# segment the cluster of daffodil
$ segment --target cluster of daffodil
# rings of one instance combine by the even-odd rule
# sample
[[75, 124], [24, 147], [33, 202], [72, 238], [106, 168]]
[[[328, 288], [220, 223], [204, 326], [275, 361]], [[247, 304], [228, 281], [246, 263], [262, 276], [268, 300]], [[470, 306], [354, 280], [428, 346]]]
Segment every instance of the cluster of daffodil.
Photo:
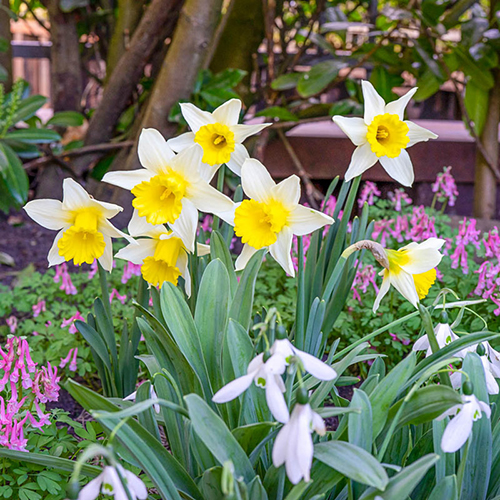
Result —
[[[239, 124], [241, 102], [233, 98], [211, 113], [203, 111], [190, 104], [181, 104], [182, 114], [192, 131], [166, 141], [157, 130], [144, 129], [139, 139], [138, 152], [143, 169], [111, 172], [104, 175], [104, 181], [132, 191], [134, 212], [125, 235], [108, 221], [123, 209], [118, 206], [95, 200], [73, 180], [65, 179], [63, 200], [36, 200], [28, 203], [24, 208], [34, 220], [47, 228], [59, 231], [48, 256], [49, 266], [72, 260], [74, 264], [91, 263], [97, 258], [104, 269], [111, 271], [113, 257], [111, 238], [124, 237], [129, 241], [115, 256], [141, 266], [142, 276], [150, 285], [160, 287], [166, 282], [177, 284], [179, 276], [184, 279], [186, 295], [190, 295], [191, 283], [188, 265], [188, 254], [205, 255], [210, 247], [196, 242], [200, 211], [216, 215], [233, 227], [244, 246], [235, 263], [236, 270], [242, 270], [256, 251], [265, 247], [290, 277], [295, 275], [291, 255], [292, 237], [305, 235], [334, 222], [328, 215], [299, 204], [301, 193], [299, 177], [293, 175], [276, 184], [263, 164], [251, 158], [242, 143], [246, 138], [259, 132], [270, 124], [249, 125]], [[318, 380], [333, 380], [337, 375], [333, 369], [313, 356], [294, 347], [284, 333], [249, 363], [246, 374], [225, 385], [212, 397], [215, 403], [225, 403], [239, 396], [254, 383], [265, 390], [267, 404], [274, 418], [283, 425], [273, 446], [272, 458], [276, 467], [284, 464], [290, 481], [296, 484], [302, 479], [309, 480], [313, 454], [312, 430], [322, 435], [326, 432], [323, 420], [310, 406], [307, 391], [301, 386], [291, 413], [284, 396], [285, 388], [283, 377], [291, 363], [297, 366], [299, 377], [307, 372]], [[407, 147], [437, 137], [431, 132], [403, 118], [405, 108], [416, 89], [387, 105], [369, 82], [363, 81], [362, 86], [365, 103], [364, 118], [347, 118], [336, 115], [333, 119], [357, 146], [346, 174], [346, 181], [358, 176], [379, 161], [390, 176], [405, 186], [410, 186], [415, 178]], [[383, 281], [373, 308], [375, 312], [391, 285], [417, 308], [436, 279], [436, 268], [441, 260], [442, 239], [431, 238], [421, 243], [412, 243], [398, 250], [388, 249], [373, 241], [363, 240], [347, 248], [342, 255], [345, 260], [356, 250], [369, 249], [382, 266]], [[247, 198], [238, 204], [209, 184], [222, 164], [226, 164], [235, 174], [241, 176], [241, 186]], [[488, 412], [467, 390], [462, 405], [452, 411], [462, 410], [451, 422], [447, 436], [465, 420], [467, 428], [473, 424], [464, 415], [471, 413], [474, 418]], [[450, 446], [448, 437], [442, 449], [450, 452], [461, 439]], [[428, 348], [423, 340], [417, 348]]]

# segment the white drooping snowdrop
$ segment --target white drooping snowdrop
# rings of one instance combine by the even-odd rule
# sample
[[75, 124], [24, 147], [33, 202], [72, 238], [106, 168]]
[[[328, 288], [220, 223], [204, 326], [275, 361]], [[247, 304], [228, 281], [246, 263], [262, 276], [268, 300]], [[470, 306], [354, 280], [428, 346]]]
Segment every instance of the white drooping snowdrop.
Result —
[[[117, 472], [116, 468], [112, 466], [106, 466], [101, 474], [89, 482], [79, 493], [78, 500], [94, 500], [98, 498], [100, 494], [113, 496], [115, 500], [128, 500], [128, 497]], [[146, 487], [141, 479], [131, 472], [118, 465], [118, 468], [123, 478], [127, 488], [131, 496], [132, 500], [146, 500], [148, 496], [148, 492]]]
[[[439, 348], [443, 348], [459, 338], [452, 330], [449, 324], [445, 323], [439, 323], [435, 326], [434, 331]], [[425, 334], [416, 341], [413, 347], [413, 351], [419, 351], [426, 350], [426, 357], [427, 357], [433, 354], [428, 338], [429, 337]], [[461, 350], [453, 356], [462, 357], [462, 351]]]
[[180, 103], [182, 114], [192, 131], [169, 140], [167, 144], [175, 151], [179, 152], [195, 144], [199, 144], [203, 149], [203, 166], [201, 170], [203, 177], [209, 182], [220, 166], [225, 163], [235, 174], [240, 175], [242, 165], [249, 156], [248, 151], [242, 143], [249, 137], [256, 134], [272, 123], [248, 125], [238, 123], [242, 106], [241, 100], [231, 99], [220, 106], [211, 113], [201, 110], [191, 103]]
[[444, 452], [451, 453], [458, 451], [465, 443], [472, 432], [473, 422], [481, 418], [485, 414], [486, 418], [490, 418], [491, 412], [489, 405], [479, 400], [472, 394], [464, 394], [462, 397], [462, 403], [451, 408], [440, 416], [437, 420], [441, 420], [448, 416], [453, 416], [444, 431], [441, 442], [441, 447]]
[[362, 89], [364, 100], [364, 117], [347, 117], [336, 115], [333, 120], [357, 147], [353, 154], [351, 161], [345, 176], [346, 182], [360, 175], [379, 161], [389, 176], [405, 186], [412, 186], [414, 179], [414, 174], [412, 162], [406, 149], [417, 143], [437, 138], [436, 134], [410, 121], [404, 119], [405, 108], [418, 88], [413, 88], [399, 99], [386, 104], [382, 97], [378, 94], [371, 83], [367, 81], [362, 81]]
[[282, 427], [277, 436], [273, 447], [272, 454], [273, 466], [278, 467], [284, 464], [287, 475], [292, 484], [298, 484], [303, 478], [306, 483], [310, 480], [310, 473], [313, 457], [313, 447], [312, 432], [314, 431], [320, 435], [324, 435], [326, 431], [324, 420], [315, 412], [311, 408], [309, 403], [300, 404], [296, 403], [291, 414], [289, 421]]

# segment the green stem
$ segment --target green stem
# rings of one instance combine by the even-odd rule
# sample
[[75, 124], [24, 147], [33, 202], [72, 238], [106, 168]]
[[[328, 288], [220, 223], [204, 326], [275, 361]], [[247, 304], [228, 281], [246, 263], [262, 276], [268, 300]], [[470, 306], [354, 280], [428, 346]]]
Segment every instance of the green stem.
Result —
[[436, 202], [437, 200], [437, 194], [435, 194], [431, 203], [430, 209], [433, 210], [435, 209]]
[[304, 271], [304, 259], [303, 240], [300, 235], [298, 238], [298, 265], [297, 296], [296, 319], [295, 344], [298, 349], [302, 350], [304, 349], [305, 333], [304, 316], [305, 318], [305, 294]]
[[348, 493], [348, 500], [354, 500], [353, 490], [352, 485], [352, 481], [350, 480], [347, 481]]
[[112, 322], [111, 307], [109, 297], [109, 292], [106, 274], [106, 272], [98, 260], [98, 265], [99, 279], [101, 290], [103, 305], [110, 322]]
[[[225, 164], [223, 164], [219, 169], [218, 173], [217, 182], [217, 190], [222, 193], [223, 193], [225, 176]], [[212, 231], [215, 231], [219, 229], [219, 218], [218, 216], [214, 216], [212, 226]]]

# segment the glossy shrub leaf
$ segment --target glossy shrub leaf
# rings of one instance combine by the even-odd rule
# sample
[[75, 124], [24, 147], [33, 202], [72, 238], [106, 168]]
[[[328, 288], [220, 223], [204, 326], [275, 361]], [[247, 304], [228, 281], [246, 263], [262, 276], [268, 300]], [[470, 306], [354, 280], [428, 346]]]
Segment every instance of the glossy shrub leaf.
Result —
[[360, 500], [401, 500], [406, 499], [411, 492], [424, 476], [428, 470], [432, 467], [439, 458], [439, 456], [434, 454], [430, 454], [425, 456], [403, 469], [392, 477], [384, 491], [378, 490], [371, 488], [366, 491], [360, 498]]
[[471, 79], [466, 86], [464, 102], [470, 118], [474, 124], [474, 129], [477, 134], [480, 135], [484, 127], [488, 111], [489, 91], [475, 84], [475, 79]]
[[336, 60], [328, 60], [314, 65], [308, 72], [303, 74], [299, 80], [297, 86], [298, 93], [303, 97], [309, 97], [318, 93], [325, 89], [338, 75], [340, 70], [343, 66], [343, 64]]
[[199, 438], [210, 451], [222, 466], [226, 461], [231, 461], [234, 466], [236, 476], [240, 475], [244, 477], [246, 481], [252, 480], [255, 476], [254, 470], [246, 454], [236, 439], [221, 419], [208, 405], [203, 399], [196, 395], [190, 394], [185, 397], [193, 428]]
[[318, 460], [353, 480], [373, 487], [382, 490], [384, 490], [389, 481], [386, 471], [376, 458], [363, 449], [350, 443], [342, 441], [330, 441], [317, 444], [314, 448], [314, 457]]
[[4, 142], [0, 141], [0, 209], [6, 212], [12, 207], [18, 208], [25, 204], [27, 199], [29, 184], [27, 175], [23, 168], [20, 160], [11, 147]]
[[15, 130], [10, 132], [5, 135], [6, 139], [16, 140], [28, 143], [36, 144], [56, 142], [61, 140], [61, 136], [56, 132], [52, 130], [46, 129], [39, 129], [34, 127], [30, 128]]
[[46, 125], [58, 126], [63, 127], [77, 127], [83, 125], [85, 118], [81, 113], [74, 111], [60, 111], [62, 112], [55, 113], [52, 118], [47, 121]]
[[282, 75], [276, 78], [271, 84], [271, 88], [274, 90], [287, 90], [294, 89], [297, 85], [302, 76], [302, 73], [290, 73], [288, 74]]
[[272, 118], [276, 118], [282, 121], [298, 121], [299, 119], [295, 114], [291, 112], [287, 109], [283, 107], [277, 106], [272, 106], [270, 107], [258, 112], [255, 116], [263, 116]]
[[25, 121], [35, 115], [36, 111], [42, 107], [47, 101], [46, 97], [39, 95], [32, 95], [22, 100], [19, 105], [13, 117], [12, 123], [15, 124], [21, 121]]

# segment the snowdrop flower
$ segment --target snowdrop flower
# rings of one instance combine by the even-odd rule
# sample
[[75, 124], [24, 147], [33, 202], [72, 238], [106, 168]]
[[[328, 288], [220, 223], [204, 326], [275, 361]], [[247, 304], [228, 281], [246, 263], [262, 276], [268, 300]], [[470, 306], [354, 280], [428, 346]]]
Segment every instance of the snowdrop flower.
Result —
[[411, 186], [414, 180], [413, 166], [406, 149], [419, 142], [437, 138], [436, 134], [409, 121], [404, 121], [404, 112], [407, 104], [418, 88], [413, 89], [397, 100], [386, 104], [370, 82], [362, 80], [362, 89], [365, 103], [364, 118], [352, 117], [334, 116], [333, 120], [357, 147], [353, 154], [349, 167], [345, 175], [346, 182], [360, 175], [379, 161], [390, 177], [406, 186]]
[[[135, 402], [137, 394], [137, 391], [135, 391], [123, 399], [125, 400], [123, 401], [133, 401]], [[150, 386], [150, 398], [153, 399], [158, 399], [158, 397], [154, 389], [154, 387], [152, 383]], [[153, 406], [156, 413], [159, 414], [161, 410], [160, 405], [158, 404], [154, 404]]]
[[114, 227], [109, 220], [124, 209], [116, 205], [95, 200], [80, 185], [70, 178], [66, 178], [63, 182], [63, 201], [48, 199], [30, 201], [23, 208], [31, 218], [40, 225], [49, 229], [59, 231], [49, 252], [48, 257], [49, 267], [73, 260], [75, 266], [83, 263], [92, 264], [97, 258], [105, 270], [111, 271], [113, 258], [111, 237], [124, 237], [132, 243], [133, 239]]
[[310, 470], [312, 465], [313, 453], [313, 442], [311, 434], [314, 430], [320, 435], [324, 435], [326, 431], [325, 425], [323, 419], [315, 412], [311, 408], [309, 403], [303, 404], [297, 403], [294, 408], [287, 424], [282, 427], [277, 436], [273, 447], [272, 454], [273, 466], [278, 467], [285, 464], [286, 472], [289, 479], [293, 484], [299, 483], [302, 478], [307, 482], [310, 480]]
[[[435, 336], [438, 344], [441, 349], [459, 338], [451, 329], [450, 325], [446, 323], [438, 323], [434, 329]], [[425, 334], [420, 338], [416, 341], [413, 347], [413, 351], [417, 351], [426, 350], [426, 357], [431, 356], [433, 353], [427, 335]], [[462, 350], [461, 352], [455, 354], [456, 357], [461, 357]]]
[[244, 246], [242, 252], [236, 261], [236, 271], [244, 268], [254, 253], [261, 248], [268, 248], [272, 256], [291, 277], [295, 275], [291, 254], [292, 240], [293, 235], [302, 236], [310, 233], [326, 225], [334, 222], [332, 218], [325, 214], [299, 204], [300, 194], [300, 180], [296, 175], [292, 175], [278, 184], [274, 182], [264, 165], [255, 159], [247, 159], [244, 164], [241, 173], [242, 189], [250, 199], [235, 205], [233, 212], [234, 220], [226, 219], [235, 226], [235, 234], [240, 237]]
[[430, 238], [421, 243], [413, 242], [397, 250], [386, 249], [378, 243], [368, 240], [362, 240], [348, 247], [342, 254], [344, 258], [348, 258], [354, 252], [361, 249], [367, 249], [371, 251], [376, 259], [385, 269], [378, 274], [383, 276], [383, 281], [374, 303], [373, 312], [376, 312], [382, 299], [388, 292], [391, 285], [395, 287], [410, 303], [417, 307], [420, 299], [425, 297], [436, 278], [436, 267], [443, 257], [439, 250], [444, 244], [446, 240], [435, 238]]
[[144, 168], [138, 170], [109, 172], [103, 177], [103, 181], [130, 190], [135, 197], [132, 204], [141, 217], [145, 217], [148, 223], [156, 225], [166, 223], [180, 226], [179, 233], [182, 229], [182, 237], [186, 242], [194, 239], [198, 222], [198, 210], [213, 213], [227, 212], [232, 210], [233, 202], [226, 196], [208, 184], [200, 175], [200, 168], [203, 152], [200, 146], [195, 145], [175, 155], [159, 131], [152, 129], [143, 129], [139, 139], [138, 150], [139, 159]]
[[[78, 500], [94, 500], [98, 498], [100, 494], [113, 496], [115, 500], [127, 500], [128, 496], [120, 480], [117, 470], [111, 466], [106, 466], [101, 474], [88, 483], [79, 493]], [[141, 479], [131, 472], [118, 465], [117, 467], [133, 500], [146, 500], [148, 496], [147, 489]]]
[[[491, 410], [489, 405], [479, 400], [472, 394], [472, 393], [462, 395], [462, 403], [451, 408], [440, 416], [437, 420], [441, 420], [447, 416], [455, 415], [448, 424], [442, 436], [441, 447], [444, 452], [451, 453], [458, 451], [466, 442], [472, 431], [473, 422], [481, 418], [484, 413], [490, 419]], [[472, 392], [463, 390], [465, 392]]]
[[171, 139], [167, 143], [174, 151], [180, 152], [196, 143], [203, 147], [203, 163], [202, 174], [209, 182], [220, 166], [225, 163], [235, 174], [240, 175], [243, 163], [249, 156], [248, 152], [242, 144], [246, 138], [259, 132], [271, 124], [269, 123], [250, 125], [238, 124], [242, 103], [237, 99], [231, 99], [217, 108], [213, 113], [203, 111], [190, 103], [181, 103], [181, 112], [192, 131]]
[[216, 403], [225, 403], [234, 399], [240, 395], [250, 387], [253, 380], [257, 386], [265, 389], [267, 404], [272, 414], [276, 420], [282, 423], [288, 422], [289, 416], [288, 408], [283, 395], [285, 391], [285, 386], [281, 376], [285, 371], [287, 364], [284, 357], [280, 355], [271, 355], [268, 359], [264, 359], [265, 355], [261, 353], [252, 360], [247, 369], [247, 374], [237, 378], [223, 387], [213, 396], [212, 400]]
[[[116, 254], [116, 258], [120, 258], [141, 266], [141, 272], [144, 279], [151, 285], [161, 287], [166, 282], [170, 282], [177, 286], [179, 276], [184, 277], [186, 293], [189, 297], [191, 291], [191, 282], [188, 264], [188, 253], [193, 253], [195, 243], [193, 235], [189, 234], [188, 243], [182, 238], [186, 233], [185, 228], [177, 223], [173, 225], [170, 231], [163, 225], [157, 225], [149, 224], [146, 219], [138, 215], [138, 211], [135, 209], [128, 228], [131, 235], [138, 238], [135, 244], [131, 244], [122, 249]], [[207, 255], [210, 251], [210, 246], [197, 243], [198, 256]], [[197, 212], [194, 207], [187, 205], [186, 210]]]

